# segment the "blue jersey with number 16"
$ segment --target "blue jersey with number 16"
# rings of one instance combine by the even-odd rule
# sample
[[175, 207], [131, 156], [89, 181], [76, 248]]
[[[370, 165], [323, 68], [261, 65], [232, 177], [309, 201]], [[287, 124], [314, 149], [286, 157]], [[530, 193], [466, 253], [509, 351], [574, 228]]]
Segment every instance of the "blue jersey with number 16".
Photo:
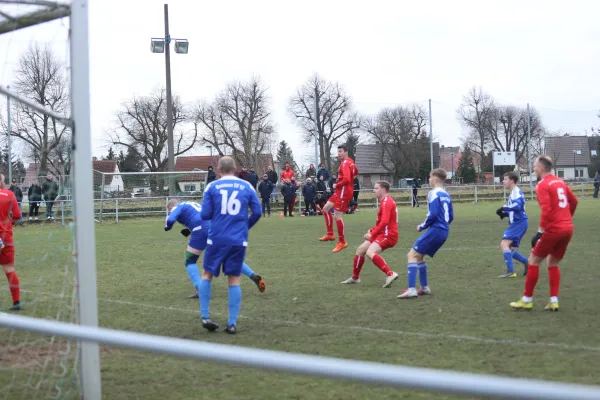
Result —
[[[203, 220], [211, 220], [211, 227], [209, 233], [209, 244], [236, 246], [247, 246], [248, 236], [248, 231], [259, 219], [262, 213], [261, 205], [255, 190], [250, 183], [234, 176], [226, 176], [212, 182], [206, 187], [203, 198], [201, 215]], [[250, 207], [251, 215], [247, 215]]]
[[425, 221], [420, 226], [420, 230], [424, 230], [430, 227], [447, 230], [449, 230], [449, 226], [453, 219], [453, 209], [451, 197], [446, 191], [441, 188], [433, 188], [428, 194], [428, 213]]

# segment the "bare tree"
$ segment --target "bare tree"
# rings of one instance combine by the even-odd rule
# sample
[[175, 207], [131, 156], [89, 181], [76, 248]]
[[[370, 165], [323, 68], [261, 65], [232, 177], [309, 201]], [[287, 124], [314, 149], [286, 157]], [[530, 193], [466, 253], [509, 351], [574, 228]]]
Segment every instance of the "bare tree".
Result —
[[[110, 141], [112, 145], [124, 147], [138, 154], [150, 171], [163, 171], [168, 162], [167, 145], [168, 143], [166, 91], [160, 90], [148, 96], [138, 97], [123, 103], [121, 109], [116, 113], [117, 125], [110, 134]], [[185, 153], [193, 147], [198, 137], [198, 131], [196, 125], [192, 131], [185, 129], [182, 125], [188, 120], [185, 111], [179, 97], [173, 96], [173, 115], [174, 155], [178, 156]]]
[[[37, 44], [33, 44], [22, 54], [15, 72], [15, 79], [14, 88], [17, 93], [31, 100], [60, 114], [67, 116], [70, 105], [69, 87], [64, 74], [65, 67], [48, 46], [42, 47]], [[57, 172], [61, 173], [68, 154], [71, 133], [69, 128], [58, 122], [53, 118], [38, 111], [33, 110], [19, 102], [11, 102], [12, 110], [12, 125], [11, 136], [21, 139], [27, 148], [39, 158], [39, 174], [45, 174], [51, 164]], [[1, 119], [2, 126], [6, 129], [6, 121]]]
[[351, 98], [340, 84], [326, 81], [316, 74], [309, 79], [297, 90], [295, 95], [290, 99], [288, 109], [297, 124], [304, 132], [304, 141], [310, 142], [317, 138], [320, 155], [320, 161], [325, 164], [328, 169], [332, 168], [331, 152], [335, 145], [348, 134], [359, 130], [361, 125], [360, 116], [354, 111]]
[[422, 168], [427, 165], [426, 161], [429, 157], [427, 134], [426, 128], [428, 115], [422, 106], [415, 104], [408, 107], [383, 108], [375, 117], [363, 121], [363, 128], [376, 142], [381, 153], [382, 167], [396, 178], [404, 175], [421, 176]]
[[497, 111], [493, 98], [481, 88], [472, 87], [467, 94], [463, 97], [463, 101], [460, 107], [457, 111], [457, 117], [466, 130], [466, 134], [464, 140], [464, 145], [479, 155], [480, 169], [482, 172], [489, 166], [483, 164], [489, 150], [490, 138], [490, 130], [495, 124], [495, 118]]
[[212, 103], [204, 102], [199, 102], [194, 111], [194, 119], [201, 127], [200, 140], [213, 146], [219, 155], [232, 154], [238, 163], [245, 166], [258, 166], [258, 156], [269, 149], [276, 139], [274, 123], [272, 124], [269, 100], [266, 89], [258, 77], [256, 77], [247, 82], [238, 82], [229, 84], [223, 92], [219, 94]]

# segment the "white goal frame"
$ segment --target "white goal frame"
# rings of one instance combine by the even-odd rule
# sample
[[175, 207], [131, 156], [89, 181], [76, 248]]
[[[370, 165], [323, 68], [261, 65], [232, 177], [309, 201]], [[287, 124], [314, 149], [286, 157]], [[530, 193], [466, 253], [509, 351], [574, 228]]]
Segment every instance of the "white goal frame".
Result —
[[[75, 235], [78, 308], [78, 325], [62, 322], [0, 313], [0, 326], [79, 340], [80, 358], [80, 386], [84, 400], [101, 400], [101, 377], [99, 351], [99, 343], [144, 351], [265, 369], [283, 371], [319, 377], [333, 378], [400, 388], [407, 388], [472, 396], [484, 396], [492, 398], [531, 399], [543, 398], [550, 399], [596, 400], [600, 398], [600, 386], [580, 385], [525, 379], [521, 379], [366, 362], [226, 345], [107, 329], [98, 327], [93, 183], [90, 118], [88, 22], [88, 0], [73, 0], [70, 9], [71, 88], [72, 117], [66, 120], [59, 116], [62, 122], [71, 126], [73, 134], [72, 148], [74, 168], [73, 192], [74, 197]], [[38, 13], [36, 23], [29, 19], [20, 25], [16, 22], [0, 23], [0, 34], [66, 16], [64, 7], [45, 0], [0, 0], [0, 4], [10, 3], [51, 6], [47, 14]], [[52, 115], [52, 111], [24, 99], [0, 86], [0, 92], [37, 110]]]

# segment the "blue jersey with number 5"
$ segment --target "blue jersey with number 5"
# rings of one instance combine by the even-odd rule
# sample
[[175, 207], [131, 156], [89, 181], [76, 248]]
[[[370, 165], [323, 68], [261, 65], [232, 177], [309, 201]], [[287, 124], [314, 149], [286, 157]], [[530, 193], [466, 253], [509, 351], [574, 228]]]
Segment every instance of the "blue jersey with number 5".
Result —
[[449, 226], [453, 219], [453, 209], [451, 197], [446, 191], [440, 188], [433, 188], [428, 194], [428, 213], [425, 221], [420, 226], [420, 230], [424, 230], [430, 227], [447, 230], [449, 230]]
[[204, 229], [208, 228], [210, 222], [203, 221], [200, 214], [201, 210], [201, 206], [197, 203], [193, 202], [181, 202], [174, 207], [166, 219], [166, 228], [170, 230], [175, 223], [178, 222], [183, 225], [192, 230], [198, 226], [202, 225]]
[[[261, 205], [255, 190], [250, 183], [234, 176], [226, 176], [212, 182], [206, 187], [203, 198], [201, 215], [203, 220], [211, 220], [211, 227], [209, 233], [209, 244], [237, 246], [247, 246], [248, 236], [248, 231], [259, 219], [262, 213]], [[251, 215], [247, 215], [250, 207]]]

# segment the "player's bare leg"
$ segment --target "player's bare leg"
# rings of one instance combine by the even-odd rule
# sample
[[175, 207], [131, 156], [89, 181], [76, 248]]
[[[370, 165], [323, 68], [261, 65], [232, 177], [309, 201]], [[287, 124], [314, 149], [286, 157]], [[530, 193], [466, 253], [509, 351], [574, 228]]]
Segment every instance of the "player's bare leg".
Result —
[[530, 254], [529, 259], [528, 271], [525, 282], [525, 288], [524, 293], [521, 299], [515, 302], [511, 302], [510, 305], [513, 309], [518, 310], [526, 310], [530, 311], [533, 307], [533, 295], [539, 276], [539, 266], [544, 258], [537, 256], [533, 254]]
[[200, 272], [199, 268], [197, 264], [199, 259], [202, 254], [202, 250], [196, 249], [188, 245], [186, 249], [186, 259], [185, 264], [188, 275], [192, 283], [196, 290], [196, 293], [187, 297], [187, 299], [199, 299], [198, 290], [200, 283]]
[[547, 260], [547, 264], [549, 279], [549, 284], [550, 298], [548, 304], [543, 308], [547, 311], [559, 311], [559, 306], [558, 297], [560, 285], [560, 274], [559, 263], [561, 260], [551, 255], [549, 255], [546, 260]]
[[345, 240], [343, 216], [346, 212], [335, 210], [334, 215], [334, 219], [336, 223], [338, 231], [338, 242], [336, 246], [332, 251], [336, 253], [342, 250], [348, 246], [348, 244]]
[[503, 274], [498, 277], [501, 278], [516, 278], [517, 276], [514, 270], [514, 265], [512, 259], [512, 250], [511, 248], [513, 241], [508, 239], [503, 239], [501, 242], [501, 247], [503, 254], [507, 271]]
[[383, 250], [379, 244], [374, 242], [369, 247], [366, 254], [372, 261], [382, 272], [386, 274], [386, 281], [382, 288], [387, 288], [391, 287], [392, 283], [398, 278], [398, 273], [391, 270], [383, 258], [379, 255]]
[[219, 325], [213, 321], [210, 317], [210, 304], [213, 274], [205, 270], [202, 270], [201, 277], [201, 281], [198, 289], [199, 293], [199, 299], [200, 305], [202, 326], [209, 331], [212, 332], [218, 329]]
[[361, 270], [365, 260], [365, 256], [371, 244], [369, 241], [365, 240], [357, 249], [356, 254], [354, 258], [353, 265], [353, 272], [351, 277], [340, 283], [345, 284], [353, 284], [360, 283], [360, 278], [359, 278]]
[[[400, 295], [396, 296], [401, 299], [411, 299], [416, 298], [420, 295], [427, 295], [432, 293], [428, 286], [427, 265], [424, 259], [424, 255], [416, 252], [412, 247], [407, 255], [408, 263], [408, 287]], [[419, 278], [421, 285], [420, 289], [416, 287], [417, 274], [419, 274]]]
[[318, 240], [322, 241], [335, 241], [335, 236], [333, 230], [333, 216], [331, 215], [331, 211], [334, 206], [333, 202], [328, 201], [325, 205], [322, 210], [326, 225], [326, 234]]
[[239, 313], [241, 302], [241, 297], [240, 276], [228, 276], [229, 293], [228, 297], [229, 309], [229, 317], [227, 325], [225, 332], [232, 334], [236, 334], [236, 325], [237, 317]]

